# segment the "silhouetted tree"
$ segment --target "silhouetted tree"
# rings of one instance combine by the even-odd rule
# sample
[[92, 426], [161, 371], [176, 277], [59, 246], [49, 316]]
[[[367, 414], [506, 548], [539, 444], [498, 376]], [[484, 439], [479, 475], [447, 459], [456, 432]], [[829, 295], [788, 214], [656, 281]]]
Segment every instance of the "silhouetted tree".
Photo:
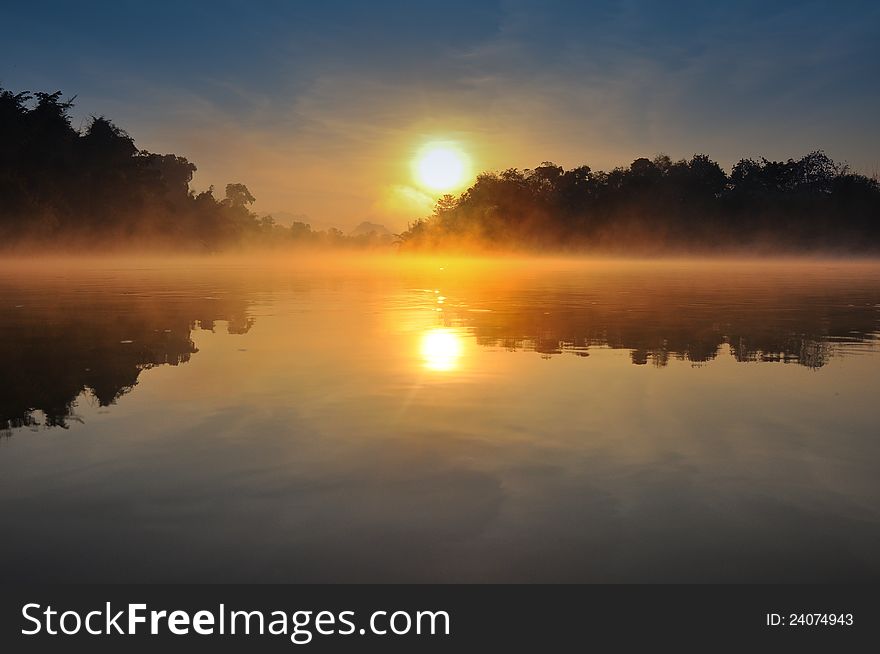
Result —
[[197, 167], [182, 156], [139, 151], [130, 135], [103, 116], [93, 117], [82, 130], [73, 129], [69, 115], [74, 99], [63, 100], [61, 92], [16, 93], [0, 88], [0, 247], [28, 243], [41, 246], [56, 243], [87, 245], [152, 242], [177, 248], [213, 250], [245, 243], [372, 246], [374, 242], [362, 237], [349, 237], [340, 233], [310, 232], [304, 241], [301, 229], [288, 229], [259, 217], [250, 209], [256, 200], [244, 183], [227, 184], [223, 201], [215, 199], [212, 188], [197, 194], [189, 187]]
[[696, 154], [688, 160], [673, 161], [666, 155], [635, 159], [629, 167], [597, 172], [585, 165], [567, 171], [547, 161], [532, 170], [509, 169], [499, 173], [482, 173], [473, 185], [457, 198], [444, 197], [431, 216], [415, 222], [397, 239], [403, 248], [457, 247], [648, 250], [727, 248], [822, 249], [841, 247], [869, 250], [880, 249], [880, 187], [877, 180], [853, 173], [847, 166], [836, 163], [819, 150], [798, 159], [783, 162], [740, 160], [729, 174], [705, 154]]
[[227, 184], [225, 191], [226, 197], [226, 201], [234, 208], [245, 208], [257, 201], [252, 195], [245, 184], [237, 183], [235, 184]]
[[[782, 161], [742, 159], [727, 173], [704, 153], [676, 161], [665, 155], [636, 159], [628, 166], [600, 172], [583, 165], [569, 170], [547, 161], [532, 169], [482, 173], [459, 197], [442, 196], [431, 216], [413, 222], [397, 239], [402, 248], [503, 248], [596, 249], [628, 251], [725, 248], [810, 249], [846, 248], [867, 251], [880, 249], [880, 186], [877, 179], [859, 175], [817, 150], [801, 158]], [[177, 248], [216, 250], [240, 244], [369, 247], [387, 244], [385, 237], [316, 230], [301, 222], [286, 228], [253, 213], [254, 197], [244, 183], [227, 184], [223, 200], [215, 199], [212, 188], [196, 194], [190, 186], [197, 167], [182, 156], [139, 151], [130, 135], [103, 116], [93, 117], [82, 131], [72, 128], [70, 114], [74, 98], [63, 100], [61, 92], [14, 92], [0, 88], [0, 245], [65, 243], [90, 244], [155, 242]]]

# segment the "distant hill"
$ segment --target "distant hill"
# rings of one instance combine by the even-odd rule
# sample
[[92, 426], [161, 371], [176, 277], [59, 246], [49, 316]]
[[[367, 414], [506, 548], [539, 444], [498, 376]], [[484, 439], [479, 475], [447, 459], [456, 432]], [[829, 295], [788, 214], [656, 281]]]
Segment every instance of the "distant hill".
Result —
[[348, 234], [351, 236], [355, 236], [368, 235], [372, 233], [378, 236], [391, 236], [392, 232], [383, 225], [374, 223], [367, 221], [363, 221]]
[[287, 227], [291, 226], [295, 222], [305, 223], [310, 225], [313, 231], [327, 231], [334, 228], [341, 229], [338, 225], [311, 219], [307, 214], [301, 214], [284, 211], [270, 211], [264, 215], [271, 215], [277, 224]]

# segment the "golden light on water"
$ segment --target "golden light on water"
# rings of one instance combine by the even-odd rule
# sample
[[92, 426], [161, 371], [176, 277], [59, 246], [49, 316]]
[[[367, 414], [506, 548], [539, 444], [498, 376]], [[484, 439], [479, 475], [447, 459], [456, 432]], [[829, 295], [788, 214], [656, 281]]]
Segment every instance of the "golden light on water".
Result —
[[413, 171], [416, 179], [420, 185], [433, 191], [449, 191], [463, 186], [471, 178], [471, 167], [470, 158], [457, 144], [450, 142], [432, 142], [424, 146], [417, 154], [413, 162]]
[[455, 331], [445, 328], [433, 328], [423, 334], [421, 345], [421, 352], [425, 368], [436, 371], [447, 371], [455, 369], [458, 365], [462, 352], [462, 339]]

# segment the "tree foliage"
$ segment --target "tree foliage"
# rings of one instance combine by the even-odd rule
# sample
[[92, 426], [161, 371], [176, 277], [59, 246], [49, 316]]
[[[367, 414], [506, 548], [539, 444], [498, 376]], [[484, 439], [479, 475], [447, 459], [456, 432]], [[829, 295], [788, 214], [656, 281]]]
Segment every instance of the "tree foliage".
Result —
[[[630, 166], [605, 172], [582, 166], [567, 170], [548, 161], [532, 169], [484, 173], [459, 197], [443, 196], [431, 216], [415, 221], [397, 239], [403, 248], [591, 249], [625, 251], [664, 251], [682, 249], [880, 249], [880, 185], [876, 179], [860, 175], [817, 150], [797, 160], [778, 161], [742, 159], [727, 173], [704, 153], [677, 162], [664, 155], [636, 159]], [[74, 129], [70, 116], [74, 98], [64, 100], [60, 92], [14, 92], [0, 88], [0, 246], [23, 243], [92, 245], [151, 242], [178, 249], [214, 250], [249, 244], [270, 245], [369, 246], [387, 244], [386, 234], [346, 235], [335, 229], [317, 232], [301, 221], [286, 228], [251, 211], [255, 198], [243, 183], [227, 184], [223, 200], [215, 198], [213, 188], [196, 194], [190, 186], [197, 166], [181, 156], [140, 151], [131, 136], [103, 116], [93, 117], [83, 129]]]
[[138, 149], [132, 137], [103, 116], [92, 117], [83, 129], [74, 129], [70, 116], [74, 98], [63, 100], [61, 92], [14, 92], [0, 88], [0, 247], [24, 244], [47, 246], [157, 245], [166, 248], [212, 251], [246, 244], [373, 245], [371, 239], [347, 237], [340, 232], [314, 232], [307, 224], [284, 228], [269, 217], [260, 218], [250, 209], [256, 200], [244, 183], [227, 184], [222, 201], [214, 197], [213, 187], [197, 194], [190, 186], [197, 167], [185, 158], [174, 154], [157, 154]]
[[622, 251], [651, 251], [760, 248], [779, 250], [827, 249], [840, 247], [876, 250], [880, 247], [880, 187], [877, 180], [856, 174], [818, 150], [796, 160], [778, 161], [742, 159], [728, 174], [711, 158], [699, 153], [687, 160], [674, 161], [662, 154], [652, 159], [638, 158], [628, 167], [605, 172], [582, 166], [567, 170], [548, 161], [531, 170], [509, 169], [499, 173], [483, 173], [459, 198], [443, 197], [430, 217], [416, 221], [399, 237], [403, 248], [469, 247], [498, 248], [600, 249]]

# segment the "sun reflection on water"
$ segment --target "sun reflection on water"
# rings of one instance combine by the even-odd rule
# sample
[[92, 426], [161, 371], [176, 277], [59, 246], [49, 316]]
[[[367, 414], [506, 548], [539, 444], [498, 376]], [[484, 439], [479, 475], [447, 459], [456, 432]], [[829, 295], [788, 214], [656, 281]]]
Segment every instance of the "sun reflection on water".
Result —
[[421, 343], [421, 354], [423, 358], [425, 368], [436, 371], [449, 371], [458, 367], [463, 348], [461, 336], [452, 329], [437, 327], [424, 332]]

